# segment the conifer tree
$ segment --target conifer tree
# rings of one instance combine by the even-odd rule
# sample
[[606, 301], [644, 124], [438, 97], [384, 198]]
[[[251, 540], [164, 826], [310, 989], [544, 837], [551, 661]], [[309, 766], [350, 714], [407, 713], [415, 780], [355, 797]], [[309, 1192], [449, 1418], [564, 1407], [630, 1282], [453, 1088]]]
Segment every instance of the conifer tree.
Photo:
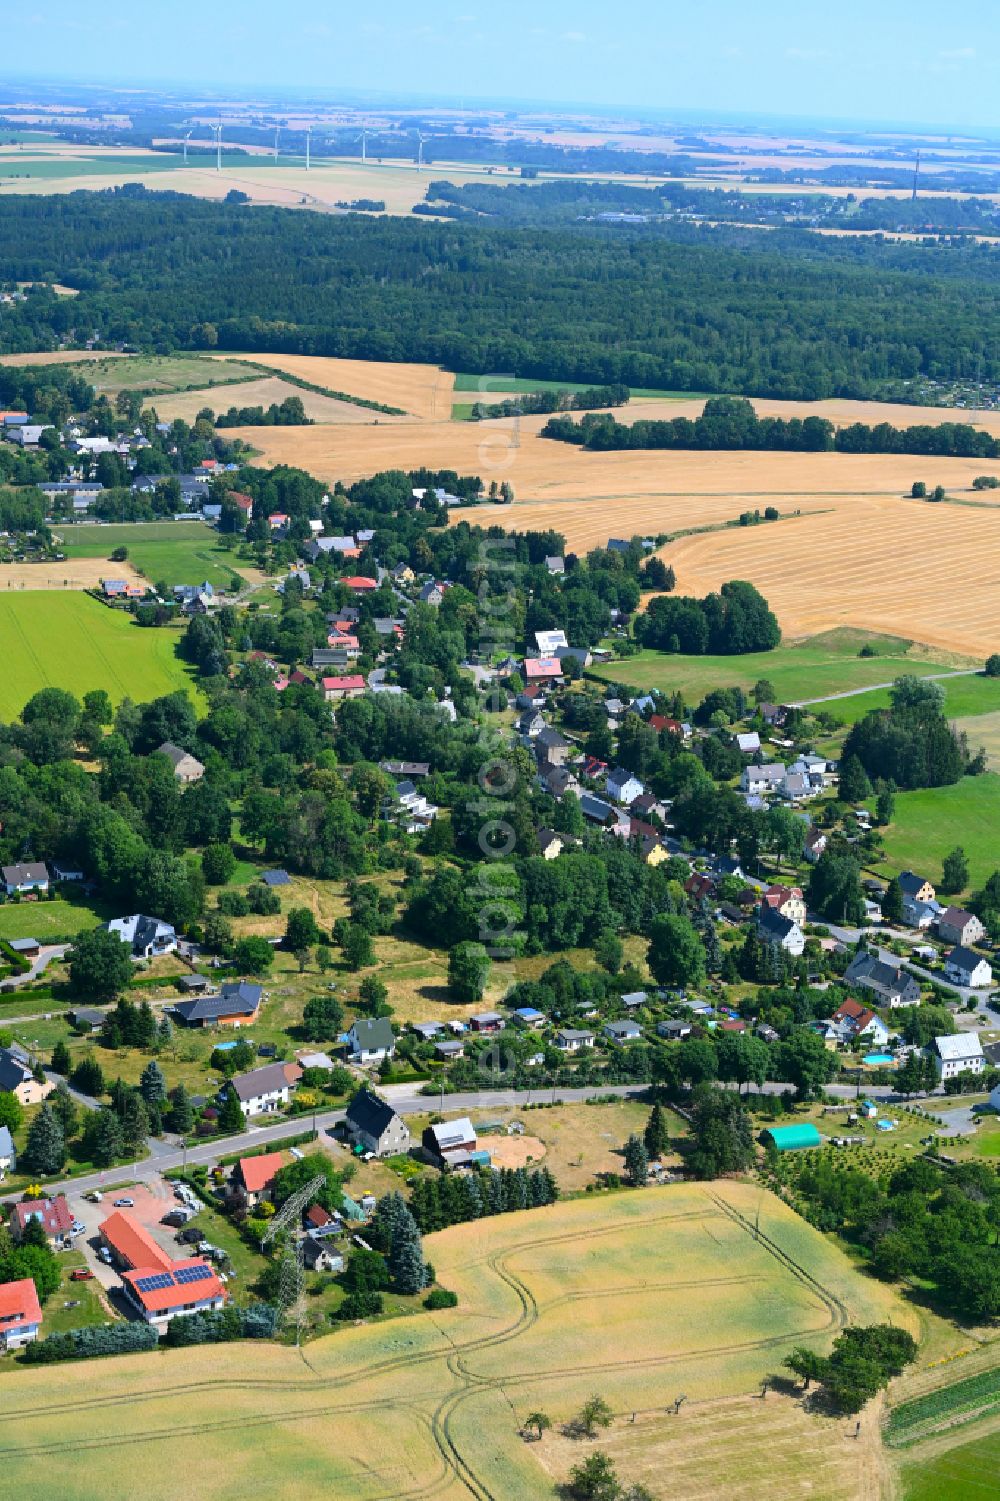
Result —
[[62, 1126], [50, 1105], [45, 1102], [29, 1128], [26, 1146], [22, 1157], [23, 1165], [32, 1172], [42, 1174], [57, 1173], [63, 1166], [66, 1159], [65, 1137]]

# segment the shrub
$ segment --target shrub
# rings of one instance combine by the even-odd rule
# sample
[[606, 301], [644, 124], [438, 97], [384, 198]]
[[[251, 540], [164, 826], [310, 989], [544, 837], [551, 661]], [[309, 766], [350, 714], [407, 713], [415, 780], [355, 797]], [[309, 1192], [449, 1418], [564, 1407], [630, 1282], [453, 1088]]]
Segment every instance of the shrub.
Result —
[[435, 1288], [423, 1299], [423, 1306], [430, 1310], [434, 1310], [455, 1307], [458, 1303], [457, 1294], [450, 1290], [443, 1288]]
[[343, 1320], [365, 1319], [382, 1313], [384, 1305], [383, 1295], [379, 1292], [352, 1292], [346, 1297], [336, 1312], [336, 1318]]

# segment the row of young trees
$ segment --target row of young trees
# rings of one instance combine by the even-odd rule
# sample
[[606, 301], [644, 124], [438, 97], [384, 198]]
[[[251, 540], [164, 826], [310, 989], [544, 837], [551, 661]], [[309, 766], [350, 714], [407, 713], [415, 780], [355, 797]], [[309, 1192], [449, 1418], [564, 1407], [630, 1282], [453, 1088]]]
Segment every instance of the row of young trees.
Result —
[[445, 1174], [439, 1178], [423, 1177], [414, 1184], [409, 1207], [421, 1231], [427, 1233], [455, 1224], [504, 1213], [542, 1206], [556, 1202], [559, 1196], [558, 1186], [549, 1168], [492, 1169], [472, 1174]]

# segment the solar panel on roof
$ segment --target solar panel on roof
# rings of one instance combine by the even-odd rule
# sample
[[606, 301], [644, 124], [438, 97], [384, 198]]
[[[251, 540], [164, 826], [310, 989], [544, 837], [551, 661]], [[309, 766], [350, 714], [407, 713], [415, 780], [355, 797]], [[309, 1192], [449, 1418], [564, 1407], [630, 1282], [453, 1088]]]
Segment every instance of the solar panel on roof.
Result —
[[174, 1274], [177, 1284], [192, 1283], [210, 1278], [213, 1274], [209, 1267], [203, 1264], [180, 1269]]
[[137, 1279], [135, 1286], [139, 1291], [146, 1292], [164, 1289], [173, 1286], [173, 1276], [169, 1273], [162, 1273]]

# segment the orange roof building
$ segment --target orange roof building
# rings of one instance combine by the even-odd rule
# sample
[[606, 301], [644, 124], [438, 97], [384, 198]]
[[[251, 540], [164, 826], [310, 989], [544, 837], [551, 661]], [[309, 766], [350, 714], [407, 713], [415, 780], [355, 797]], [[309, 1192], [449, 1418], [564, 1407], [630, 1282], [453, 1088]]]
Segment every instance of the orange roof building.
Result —
[[6, 1351], [20, 1348], [36, 1339], [41, 1322], [42, 1316], [36, 1288], [31, 1277], [0, 1284], [0, 1351]]
[[164, 1272], [171, 1266], [172, 1258], [158, 1244], [144, 1227], [125, 1211], [115, 1211], [99, 1226], [99, 1233], [118, 1264], [129, 1270], [137, 1268], [154, 1268]]

